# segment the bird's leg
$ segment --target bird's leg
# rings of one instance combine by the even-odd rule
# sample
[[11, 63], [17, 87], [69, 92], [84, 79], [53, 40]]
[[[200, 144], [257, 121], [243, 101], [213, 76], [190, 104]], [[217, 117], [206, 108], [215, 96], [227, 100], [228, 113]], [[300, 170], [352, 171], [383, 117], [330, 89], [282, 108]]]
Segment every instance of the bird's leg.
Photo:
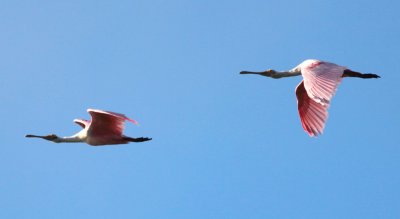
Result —
[[134, 142], [142, 142], [152, 140], [152, 138], [143, 137], [135, 138], [128, 137], [124, 136], [123, 139], [127, 141]]
[[347, 70], [344, 70], [342, 77], [356, 77], [365, 79], [368, 78], [380, 78], [380, 76], [375, 74], [367, 73], [365, 74], [349, 70], [350, 69], [345, 69]]

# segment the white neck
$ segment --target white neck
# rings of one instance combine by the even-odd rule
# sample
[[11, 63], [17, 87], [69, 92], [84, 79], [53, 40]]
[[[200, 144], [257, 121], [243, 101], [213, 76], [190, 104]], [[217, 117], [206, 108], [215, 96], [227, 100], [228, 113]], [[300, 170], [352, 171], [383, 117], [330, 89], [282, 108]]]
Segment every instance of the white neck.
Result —
[[297, 70], [293, 69], [289, 71], [276, 71], [270, 76], [273, 78], [277, 79], [285, 77], [289, 77], [301, 75], [301, 72], [299, 71], [295, 71]]
[[73, 143], [82, 142], [84, 141], [80, 138], [78, 138], [80, 137], [75, 135], [73, 136], [67, 137], [63, 137], [55, 139], [54, 142], [59, 143], [63, 143], [61, 142], [68, 143]]
[[267, 70], [262, 72], [258, 72], [244, 71], [240, 72], [240, 74], [256, 74], [277, 79], [285, 77], [289, 77], [301, 75], [301, 71], [300, 68], [297, 67], [293, 69], [288, 71], [283, 71]]

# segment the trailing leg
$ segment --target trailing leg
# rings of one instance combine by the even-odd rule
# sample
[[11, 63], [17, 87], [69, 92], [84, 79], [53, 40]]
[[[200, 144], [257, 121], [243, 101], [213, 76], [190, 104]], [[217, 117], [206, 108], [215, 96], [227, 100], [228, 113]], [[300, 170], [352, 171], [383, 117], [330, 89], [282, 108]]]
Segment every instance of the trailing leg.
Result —
[[357, 72], [349, 70], [350, 69], [345, 69], [347, 70], [344, 70], [342, 78], [343, 77], [356, 77], [365, 79], [370, 78], [380, 78], [380, 76], [375, 74], [369, 73], [364, 74], [362, 73]]
[[128, 137], [124, 136], [123, 139], [130, 142], [142, 142], [152, 140], [152, 138], [143, 137], [135, 138]]

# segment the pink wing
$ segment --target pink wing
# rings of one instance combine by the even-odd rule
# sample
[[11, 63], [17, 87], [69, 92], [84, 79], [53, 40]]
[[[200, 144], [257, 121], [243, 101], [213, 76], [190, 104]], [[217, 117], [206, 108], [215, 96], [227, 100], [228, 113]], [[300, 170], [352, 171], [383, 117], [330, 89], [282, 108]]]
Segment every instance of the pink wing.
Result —
[[329, 104], [336, 91], [336, 90], [342, 79], [343, 72], [347, 67], [340, 66], [332, 63], [315, 60], [308, 60], [301, 64], [301, 69], [302, 75], [304, 79], [304, 87], [307, 92], [308, 96], [318, 103], [325, 104]]
[[75, 123], [79, 125], [83, 128], [87, 127], [90, 123], [91, 122], [86, 120], [80, 119], [77, 119], [73, 120]]
[[316, 136], [323, 133], [323, 131], [328, 114], [327, 110], [330, 104], [321, 104], [316, 102], [312, 99], [308, 95], [304, 85], [304, 80], [296, 87], [296, 93], [298, 104], [298, 108], [299, 114], [303, 128], [311, 137]]
[[106, 111], [93, 109], [89, 109], [86, 111], [88, 111], [92, 118], [88, 131], [89, 135], [94, 136], [122, 136], [122, 135], [124, 128], [124, 124], [126, 120], [132, 122], [136, 124], [138, 124], [136, 121], [129, 118], [122, 114]]

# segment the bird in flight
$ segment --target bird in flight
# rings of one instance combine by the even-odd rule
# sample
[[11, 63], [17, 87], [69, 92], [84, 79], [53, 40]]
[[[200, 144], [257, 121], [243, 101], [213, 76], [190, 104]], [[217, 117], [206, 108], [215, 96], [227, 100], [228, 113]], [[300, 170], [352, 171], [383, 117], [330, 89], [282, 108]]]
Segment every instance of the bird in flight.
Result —
[[279, 72], [271, 69], [261, 72], [242, 71], [240, 74], [256, 74], [277, 79], [287, 77], [302, 75], [303, 79], [296, 88], [296, 94], [297, 98], [298, 110], [303, 129], [312, 137], [316, 137], [323, 132], [328, 115], [328, 109], [331, 100], [335, 93], [337, 88], [343, 77], [356, 77], [365, 79], [374, 78], [381, 78], [378, 75], [369, 73], [365, 74], [353, 71], [345, 67], [337, 65], [333, 63], [312, 59], [304, 61], [296, 67], [288, 71]]
[[94, 109], [88, 109], [87, 112], [91, 115], [92, 121], [81, 119], [75, 119], [74, 122], [81, 126], [83, 129], [79, 132], [69, 137], [60, 137], [54, 134], [44, 136], [32, 135], [26, 135], [26, 137], [31, 137], [40, 138], [57, 143], [68, 142], [76, 143], [79, 142], [84, 142], [90, 145], [95, 146], [107, 145], [122, 144], [126, 144], [130, 142], [142, 142], [151, 140], [151, 138], [144, 137], [134, 138], [128, 137], [123, 134], [124, 127], [125, 121], [129, 121], [135, 124], [139, 124], [136, 121], [129, 118], [122, 114], [106, 111]]

